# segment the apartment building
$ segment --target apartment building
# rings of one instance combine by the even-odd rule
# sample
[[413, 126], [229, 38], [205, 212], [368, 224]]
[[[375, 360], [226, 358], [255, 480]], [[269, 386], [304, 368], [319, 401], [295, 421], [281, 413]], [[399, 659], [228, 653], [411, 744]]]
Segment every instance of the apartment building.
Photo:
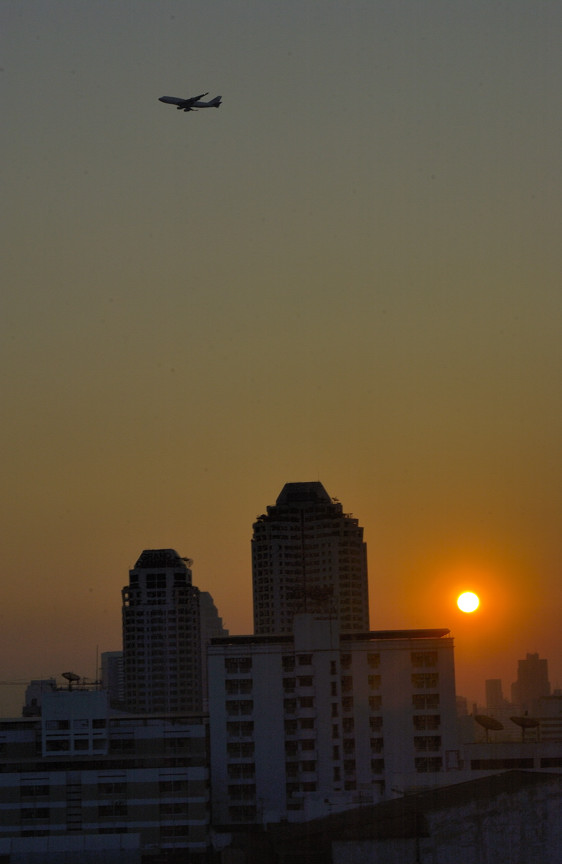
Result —
[[203, 592], [193, 585], [190, 559], [180, 557], [174, 549], [143, 550], [129, 576], [129, 584], [122, 589], [123, 657], [124, 699], [127, 707], [134, 711], [178, 713], [202, 711], [205, 703], [206, 677], [205, 659], [206, 643], [212, 635], [221, 635], [225, 632], [210, 594]]
[[53, 689], [42, 692], [39, 716], [0, 720], [0, 861], [18, 864], [98, 861], [137, 864], [173, 864], [182, 860], [205, 860], [209, 839], [209, 786], [207, 760], [206, 726], [201, 717], [186, 716], [132, 715], [110, 711], [106, 692], [81, 689]]
[[292, 634], [240, 636], [212, 640], [208, 654], [212, 805], [214, 826], [305, 820], [341, 809], [410, 791], [453, 782], [451, 773], [459, 770], [454, 671], [453, 642], [447, 629], [342, 633], [336, 617], [297, 615]]

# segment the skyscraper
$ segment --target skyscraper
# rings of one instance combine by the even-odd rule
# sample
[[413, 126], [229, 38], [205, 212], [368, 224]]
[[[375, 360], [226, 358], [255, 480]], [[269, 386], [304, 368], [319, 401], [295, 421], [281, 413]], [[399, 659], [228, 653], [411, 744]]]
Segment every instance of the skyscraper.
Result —
[[[172, 549], [144, 550], [129, 575], [129, 585], [122, 589], [123, 649], [123, 662], [125, 701], [129, 709], [145, 712], [162, 712], [171, 713], [202, 710], [205, 691], [205, 677], [203, 673], [205, 658], [205, 642], [212, 636], [225, 634], [211, 597], [206, 593], [202, 603], [199, 588], [192, 585], [191, 560], [181, 557]], [[202, 624], [202, 606], [204, 619]]]
[[252, 552], [254, 627], [255, 634], [276, 634], [292, 632], [294, 615], [301, 613], [337, 614], [342, 632], [365, 632], [369, 630], [368, 587], [366, 545], [363, 540], [363, 529], [352, 515], [344, 513], [340, 503], [330, 497], [320, 482], [298, 482], [285, 484], [274, 506], [267, 507], [267, 513], [259, 516], [253, 526]]
[[539, 699], [550, 695], [550, 685], [548, 677], [548, 660], [539, 658], [539, 653], [527, 653], [526, 658], [518, 661], [518, 674], [517, 681], [512, 684], [512, 701], [526, 710], [534, 710]]

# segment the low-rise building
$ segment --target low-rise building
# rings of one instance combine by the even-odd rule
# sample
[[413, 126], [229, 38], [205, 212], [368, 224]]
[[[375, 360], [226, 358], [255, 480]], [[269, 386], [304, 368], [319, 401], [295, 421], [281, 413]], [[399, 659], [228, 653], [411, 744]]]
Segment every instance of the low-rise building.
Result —
[[0, 860], [8, 862], [41, 862], [86, 861], [90, 852], [97, 861], [165, 862], [205, 859], [209, 838], [209, 793], [206, 725], [201, 716], [138, 715], [112, 712], [108, 705], [107, 693], [79, 687], [43, 691], [39, 716], [0, 720]]

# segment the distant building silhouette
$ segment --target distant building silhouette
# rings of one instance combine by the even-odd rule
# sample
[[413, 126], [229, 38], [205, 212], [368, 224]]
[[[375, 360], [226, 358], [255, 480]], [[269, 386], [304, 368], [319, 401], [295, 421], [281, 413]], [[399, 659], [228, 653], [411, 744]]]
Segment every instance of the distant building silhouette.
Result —
[[518, 672], [517, 681], [511, 685], [512, 702], [518, 705], [526, 711], [533, 711], [539, 699], [549, 696], [551, 691], [548, 675], [548, 660], [539, 658], [539, 653], [527, 653], [526, 658], [518, 661]]
[[487, 679], [485, 682], [486, 706], [488, 709], [501, 708], [505, 705], [506, 701], [503, 696], [501, 679]]
[[125, 699], [124, 686], [123, 663], [123, 651], [108, 651], [101, 654], [101, 681], [102, 687], [108, 694], [111, 705], [122, 705]]
[[211, 635], [221, 635], [225, 632], [211, 597], [206, 593], [201, 600], [200, 590], [192, 584], [191, 560], [180, 557], [173, 549], [144, 550], [129, 575], [129, 585], [123, 588], [123, 662], [125, 703], [130, 710], [145, 712], [157, 711], [170, 713], [202, 711], [205, 697], [205, 646]]
[[344, 513], [341, 504], [330, 497], [320, 482], [297, 482], [285, 484], [274, 506], [267, 507], [267, 513], [259, 516], [253, 526], [252, 553], [254, 628], [255, 634], [279, 634], [292, 632], [294, 615], [304, 613], [313, 613], [337, 615], [342, 632], [366, 632], [369, 628], [368, 584], [366, 545], [363, 539], [363, 529], [352, 515]]

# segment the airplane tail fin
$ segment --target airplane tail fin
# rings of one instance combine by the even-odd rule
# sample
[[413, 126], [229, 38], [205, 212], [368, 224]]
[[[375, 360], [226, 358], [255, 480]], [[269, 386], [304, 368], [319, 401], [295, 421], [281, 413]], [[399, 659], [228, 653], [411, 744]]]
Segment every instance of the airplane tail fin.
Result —
[[214, 98], [208, 102], [208, 106], [211, 107], [216, 107], [218, 108], [220, 106], [222, 97], [219, 95]]

